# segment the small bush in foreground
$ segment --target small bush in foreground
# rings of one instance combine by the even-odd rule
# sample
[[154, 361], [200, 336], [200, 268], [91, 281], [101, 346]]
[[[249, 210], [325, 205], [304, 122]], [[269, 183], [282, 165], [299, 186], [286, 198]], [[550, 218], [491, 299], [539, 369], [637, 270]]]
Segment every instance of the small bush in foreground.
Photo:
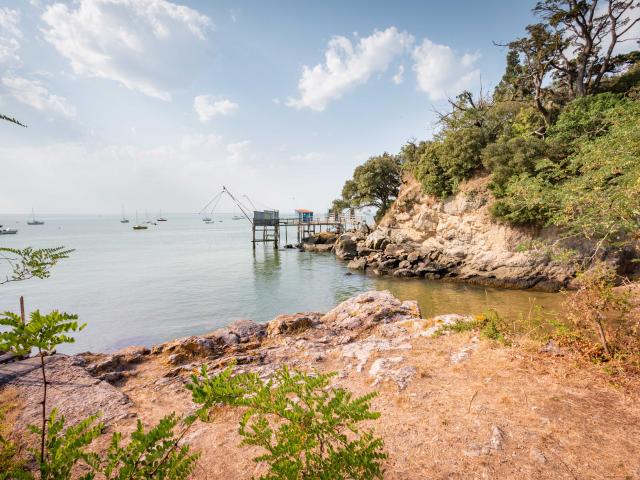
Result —
[[447, 324], [442, 326], [435, 332], [434, 336], [440, 336], [447, 332], [460, 333], [468, 331], [478, 331], [482, 337], [496, 341], [503, 344], [509, 344], [507, 331], [508, 327], [505, 320], [494, 310], [489, 310], [480, 315], [477, 315], [473, 318], [469, 320], [464, 320], [451, 324]]
[[203, 406], [199, 411], [200, 419], [207, 421], [211, 409], [220, 404], [246, 408], [239, 429], [243, 444], [261, 447], [266, 452], [255, 458], [255, 462], [264, 462], [269, 466], [270, 472], [259, 478], [264, 480], [287, 479], [367, 479], [382, 478], [383, 472], [381, 462], [388, 457], [383, 450], [383, 442], [369, 430], [361, 431], [360, 422], [379, 418], [379, 413], [371, 411], [371, 401], [376, 393], [354, 398], [346, 389], [329, 387], [332, 374], [309, 375], [299, 372], [291, 372], [285, 367], [278, 369], [271, 380], [263, 381], [254, 373], [245, 373], [232, 376], [230, 368], [215, 376], [210, 376], [204, 366], [199, 375], [192, 375], [192, 383], [186, 386], [192, 393], [194, 402]]

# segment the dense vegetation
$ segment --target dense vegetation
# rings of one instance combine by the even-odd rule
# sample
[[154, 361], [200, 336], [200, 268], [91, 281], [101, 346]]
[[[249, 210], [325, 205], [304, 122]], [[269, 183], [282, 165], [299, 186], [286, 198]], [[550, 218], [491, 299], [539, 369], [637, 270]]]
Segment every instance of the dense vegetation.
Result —
[[[630, 13], [638, 6], [636, 1], [611, 0], [607, 2], [562, 0], [545, 0], [537, 3], [533, 11], [541, 21], [526, 28], [526, 35], [507, 44], [507, 65], [502, 79], [492, 94], [475, 96], [466, 90], [450, 101], [451, 111], [439, 114], [437, 133], [430, 140], [406, 143], [396, 159], [421, 182], [425, 193], [440, 197], [455, 194], [462, 182], [476, 176], [490, 176], [489, 187], [495, 199], [490, 209], [496, 219], [515, 225], [556, 226], [568, 236], [578, 236], [590, 239], [598, 246], [623, 243], [637, 233], [640, 225], [640, 63], [640, 51], [616, 55], [616, 47], [629, 38], [629, 31], [639, 20], [630, 20]], [[363, 204], [350, 194], [356, 175], [345, 184], [342, 201], [353, 208]], [[383, 180], [377, 176], [375, 180], [359, 182], [358, 192], [373, 188]], [[358, 169], [367, 169], [370, 160]]]

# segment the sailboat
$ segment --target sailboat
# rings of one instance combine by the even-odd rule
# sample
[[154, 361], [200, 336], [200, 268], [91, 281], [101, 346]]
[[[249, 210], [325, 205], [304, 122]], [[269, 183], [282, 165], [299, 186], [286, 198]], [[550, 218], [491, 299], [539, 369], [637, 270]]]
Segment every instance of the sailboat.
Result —
[[0, 224], [0, 235], [17, 234], [18, 230], [17, 229], [3, 228], [2, 224], [1, 226]]
[[157, 225], [157, 223], [153, 221], [149, 221], [148, 218], [148, 213], [146, 209], [145, 212], [145, 222], [143, 223], [150, 225]]
[[122, 205], [122, 216], [120, 222], [124, 224], [129, 223], [129, 218], [128, 220], [125, 216], [124, 205]]
[[212, 223], [214, 222], [212, 218], [205, 212], [203, 215], [202, 220], [205, 223]]
[[166, 219], [162, 216], [162, 212], [160, 208], [160, 212], [158, 218], [156, 219], [158, 223], [159, 222], [165, 222], [168, 220]]
[[44, 225], [44, 221], [42, 221], [36, 220], [34, 211], [32, 208], [32, 212], [31, 219], [27, 221], [27, 225]]
[[132, 227], [134, 231], [135, 230], [141, 230], [148, 229], [147, 225], [139, 224], [138, 219], [138, 213], [136, 209], [136, 224]]

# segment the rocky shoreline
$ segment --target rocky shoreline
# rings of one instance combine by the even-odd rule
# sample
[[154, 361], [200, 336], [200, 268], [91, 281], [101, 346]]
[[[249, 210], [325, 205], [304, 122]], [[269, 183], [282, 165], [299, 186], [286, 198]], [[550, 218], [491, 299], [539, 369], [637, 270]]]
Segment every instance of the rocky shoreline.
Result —
[[519, 289], [532, 289], [554, 292], [570, 285], [576, 271], [568, 264], [555, 260], [551, 254], [543, 249], [528, 248], [532, 244], [553, 238], [553, 232], [507, 226], [494, 221], [489, 213], [490, 195], [486, 188], [486, 179], [467, 182], [457, 195], [442, 200], [423, 195], [420, 186], [414, 179], [408, 177], [391, 209], [371, 232], [368, 228], [337, 235], [325, 232], [307, 239], [299, 246], [302, 250], [316, 252], [335, 252], [336, 257], [347, 262], [351, 269], [400, 278], [412, 278], [441, 279], [495, 287]]
[[[192, 336], [150, 347], [131, 347], [109, 354], [54, 355], [47, 358], [46, 369], [51, 386], [49, 400], [71, 424], [99, 411], [108, 431], [131, 432], [139, 419], [149, 426], [170, 412], [189, 415], [195, 407], [185, 385], [203, 364], [213, 373], [231, 365], [235, 372], [251, 371], [267, 379], [282, 365], [308, 372], [337, 372], [332, 385], [349, 389], [355, 396], [377, 391], [373, 406], [382, 416], [371, 425], [383, 439], [390, 458], [385, 463], [386, 479], [459, 478], [601, 478], [608, 475], [629, 479], [640, 475], [640, 460], [635, 454], [640, 433], [640, 405], [634, 392], [618, 392], [588, 368], [577, 366], [568, 353], [558, 349], [528, 349], [505, 347], [483, 339], [474, 332], [436, 335], [441, 326], [469, 318], [458, 315], [445, 315], [429, 319], [422, 318], [416, 301], [401, 301], [386, 291], [371, 291], [352, 297], [325, 314], [314, 312], [280, 315], [264, 325], [244, 319], [205, 335]], [[226, 407], [216, 412], [213, 423], [195, 425], [184, 440], [202, 455], [192, 479], [250, 479], [265, 473], [264, 466], [251, 461], [257, 451], [241, 445], [237, 429], [242, 412]], [[17, 435], [39, 419], [42, 382], [37, 368], [7, 378], [7, 369], [18, 362], [1, 366], [0, 403], [12, 406], [7, 416]], [[615, 437], [615, 445], [605, 441]], [[108, 446], [98, 442], [96, 449]]]

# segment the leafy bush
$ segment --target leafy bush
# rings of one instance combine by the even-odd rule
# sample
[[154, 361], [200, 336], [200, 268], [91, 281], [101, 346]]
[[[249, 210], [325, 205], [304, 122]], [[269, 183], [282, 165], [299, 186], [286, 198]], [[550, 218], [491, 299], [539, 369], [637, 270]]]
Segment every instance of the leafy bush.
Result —
[[490, 188], [496, 196], [501, 197], [505, 195], [506, 185], [511, 177], [522, 174], [534, 175], [536, 163], [544, 157], [547, 150], [547, 146], [543, 139], [536, 137], [526, 137], [518, 136], [510, 139], [502, 139], [487, 146], [482, 152], [482, 158], [484, 167], [493, 173], [491, 179]]
[[[86, 451], [88, 446], [101, 434], [103, 427], [102, 423], [96, 423], [97, 416], [91, 416], [65, 429], [65, 420], [63, 416], [59, 418], [55, 408], [48, 417], [46, 427], [46, 453], [43, 460], [39, 461], [40, 480], [62, 480], [71, 479], [73, 469], [80, 461], [84, 461], [85, 466], [94, 463], [97, 459], [97, 454]], [[88, 480], [94, 478], [93, 471], [78, 477], [82, 480]], [[42, 437], [43, 433], [40, 428], [31, 426], [32, 433]], [[34, 456], [38, 456], [38, 451], [33, 451]]]
[[388, 457], [384, 452], [382, 440], [374, 436], [371, 430], [360, 431], [359, 424], [364, 421], [378, 419], [379, 413], [371, 411], [371, 401], [375, 394], [354, 398], [351, 393], [341, 388], [330, 388], [331, 374], [308, 375], [300, 372], [291, 372], [285, 367], [278, 369], [272, 379], [264, 382], [254, 373], [245, 373], [232, 376], [230, 367], [216, 376], [210, 376], [204, 366], [199, 375], [192, 375], [192, 383], [186, 386], [192, 393], [194, 402], [203, 406], [199, 411], [200, 419], [208, 421], [210, 409], [218, 405], [228, 405], [246, 408], [238, 430], [243, 439], [242, 444], [262, 447], [266, 452], [255, 458], [255, 462], [265, 462], [271, 470], [260, 479], [365, 479], [382, 478], [382, 461]]
[[440, 336], [447, 332], [460, 333], [470, 331], [478, 331], [482, 337], [496, 341], [503, 344], [508, 344], [507, 334], [509, 327], [505, 320], [494, 310], [487, 310], [487, 311], [468, 320], [463, 320], [450, 324], [441, 325], [433, 336]]
[[8, 480], [26, 478], [24, 475], [24, 462], [20, 457], [20, 447], [13, 441], [7, 437], [8, 427], [6, 419], [6, 412], [14, 405], [6, 404], [0, 406], [0, 480]]
[[607, 133], [612, 120], [611, 112], [628, 101], [622, 95], [607, 92], [595, 95], [590, 95], [578, 98], [572, 102], [562, 111], [555, 124], [549, 128], [548, 133], [550, 138], [570, 149], [577, 140], [590, 140]]
[[506, 184], [500, 198], [494, 201], [490, 209], [492, 214], [497, 218], [516, 225], [546, 225], [551, 214], [551, 210], [554, 206], [552, 199], [553, 190], [549, 189], [547, 184], [537, 177], [526, 174], [523, 174], [510, 178]]
[[141, 421], [138, 420], [136, 429], [131, 435], [131, 440], [126, 446], [122, 445], [122, 435], [118, 432], [113, 434], [110, 446], [103, 459], [96, 457], [92, 463], [93, 467], [104, 475], [107, 480], [130, 480], [163, 479], [177, 480], [186, 478], [194, 471], [199, 454], [189, 454], [189, 444], [179, 445], [180, 440], [194, 420], [193, 418], [187, 419], [185, 430], [179, 435], [174, 434], [174, 429], [181, 420], [173, 413], [162, 418], [156, 426], [145, 432]]

